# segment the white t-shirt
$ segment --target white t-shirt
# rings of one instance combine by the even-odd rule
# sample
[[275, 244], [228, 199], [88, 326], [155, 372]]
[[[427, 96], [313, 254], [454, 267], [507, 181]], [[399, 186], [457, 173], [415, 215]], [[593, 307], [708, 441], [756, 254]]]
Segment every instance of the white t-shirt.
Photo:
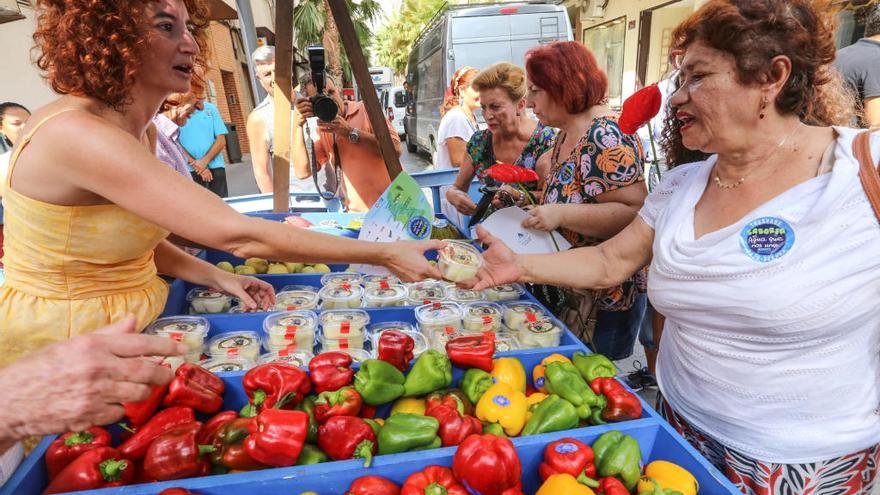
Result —
[[[800, 184], [761, 205], [732, 225], [694, 239], [694, 207], [705, 189], [716, 157], [670, 170], [659, 187], [648, 197], [639, 215], [655, 230], [648, 288], [652, 304], [667, 317], [657, 364], [659, 388], [672, 407], [694, 426], [728, 447], [760, 460], [775, 463], [809, 463], [857, 452], [880, 442], [880, 320], [880, 226], [860, 183], [851, 144], [858, 130], [837, 128], [833, 170]], [[875, 163], [880, 157], [880, 132], [871, 141]]]
[[[445, 113], [441, 120], [438, 132], [438, 146], [434, 166], [434, 170], [445, 170], [453, 168], [446, 141], [451, 138], [461, 138], [466, 144], [477, 129], [459, 107], [454, 107]], [[461, 225], [461, 218], [456, 208], [445, 199], [449, 186], [445, 186], [440, 189], [441, 201], [441, 210], [447, 218]]]

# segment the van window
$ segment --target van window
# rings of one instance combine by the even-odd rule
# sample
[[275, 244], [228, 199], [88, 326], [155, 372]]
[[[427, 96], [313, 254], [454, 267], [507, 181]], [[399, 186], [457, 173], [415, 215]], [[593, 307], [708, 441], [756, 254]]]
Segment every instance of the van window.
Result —
[[406, 106], [406, 98], [405, 91], [399, 91], [394, 93], [394, 105], [398, 108], [402, 108]]

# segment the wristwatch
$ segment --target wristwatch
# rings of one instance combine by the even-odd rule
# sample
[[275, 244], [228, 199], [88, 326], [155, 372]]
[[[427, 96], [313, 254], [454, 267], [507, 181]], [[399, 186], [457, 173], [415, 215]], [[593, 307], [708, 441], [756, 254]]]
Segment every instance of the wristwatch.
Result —
[[359, 142], [359, 138], [360, 130], [357, 128], [352, 128], [348, 136], [349, 139], [351, 143], [356, 144]]

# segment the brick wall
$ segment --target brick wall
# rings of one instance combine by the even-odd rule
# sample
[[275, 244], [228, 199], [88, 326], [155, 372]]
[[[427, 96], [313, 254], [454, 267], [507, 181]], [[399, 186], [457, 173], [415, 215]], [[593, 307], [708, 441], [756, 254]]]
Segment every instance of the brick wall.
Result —
[[207, 78], [211, 81], [216, 97], [211, 99], [217, 106], [225, 122], [231, 122], [236, 126], [242, 153], [250, 153], [246, 131], [246, 119], [253, 106], [250, 100], [250, 94], [246, 86], [249, 82], [242, 69], [242, 61], [237, 59], [233, 46], [230, 29], [226, 25], [216, 22], [212, 22], [208, 31], [209, 37], [208, 43], [210, 51]]

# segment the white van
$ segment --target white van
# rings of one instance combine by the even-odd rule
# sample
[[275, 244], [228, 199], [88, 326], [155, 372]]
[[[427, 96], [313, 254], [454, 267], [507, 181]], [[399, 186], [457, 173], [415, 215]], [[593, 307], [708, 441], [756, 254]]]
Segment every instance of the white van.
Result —
[[389, 93], [386, 103], [386, 113], [389, 119], [392, 123], [399, 136], [404, 136], [405, 132], [404, 125], [404, 120], [406, 113], [407, 102], [406, 99], [406, 92], [402, 86], [392, 87]]

